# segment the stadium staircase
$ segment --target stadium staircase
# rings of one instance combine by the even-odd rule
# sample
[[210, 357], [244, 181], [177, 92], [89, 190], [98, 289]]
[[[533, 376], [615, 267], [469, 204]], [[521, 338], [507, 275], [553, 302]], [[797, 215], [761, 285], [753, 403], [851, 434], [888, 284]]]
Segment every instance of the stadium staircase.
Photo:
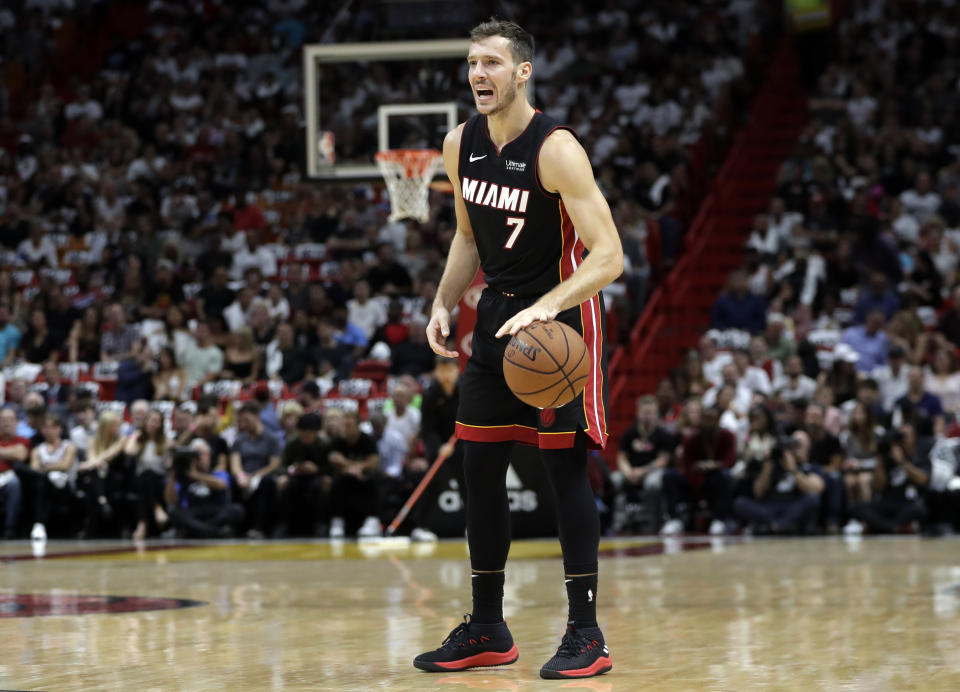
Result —
[[[634, 420], [636, 396], [654, 392], [660, 380], [681, 363], [687, 350], [697, 344], [701, 335], [709, 326], [712, 307], [730, 272], [742, 264], [743, 250], [755, 215], [765, 210], [777, 187], [776, 178], [781, 165], [794, 151], [798, 138], [808, 119], [806, 97], [791, 40], [788, 36], [782, 39], [762, 85], [753, 100], [749, 120], [737, 135], [705, 198], [687, 231], [684, 254], [651, 297], [641, 317], [630, 332], [629, 343], [615, 351], [610, 363], [611, 432], [615, 443]], [[604, 455], [611, 464], [616, 458], [616, 444], [611, 444]]]

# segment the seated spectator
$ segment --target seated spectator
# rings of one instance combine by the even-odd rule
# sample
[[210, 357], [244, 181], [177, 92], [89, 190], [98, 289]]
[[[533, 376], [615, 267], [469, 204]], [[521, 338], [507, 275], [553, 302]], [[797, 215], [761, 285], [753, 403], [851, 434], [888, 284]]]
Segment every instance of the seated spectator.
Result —
[[367, 272], [366, 278], [370, 286], [371, 292], [378, 295], [394, 296], [399, 295], [410, 295], [412, 288], [412, 280], [409, 273], [405, 267], [395, 260], [395, 252], [392, 244], [388, 242], [382, 242], [376, 248], [376, 262]]
[[134, 357], [139, 353], [141, 346], [139, 331], [136, 326], [127, 323], [123, 307], [118, 303], [114, 303], [107, 310], [107, 329], [102, 333], [100, 361], [105, 362], [113, 362], [122, 361]]
[[960, 413], [960, 372], [957, 372], [955, 360], [951, 351], [941, 348], [935, 352], [930, 371], [925, 374], [925, 389], [933, 395], [939, 398], [946, 414], [953, 415]]
[[0, 299], [0, 367], [5, 367], [11, 363], [19, 346], [21, 338], [21, 331], [10, 319], [10, 304], [4, 300]]
[[750, 292], [746, 273], [741, 270], [736, 270], [730, 274], [726, 291], [718, 297], [713, 309], [711, 321], [711, 327], [718, 330], [739, 329], [755, 334], [763, 332], [766, 325], [766, 302], [762, 297]]
[[89, 441], [86, 451], [86, 459], [77, 465], [77, 489], [83, 491], [85, 507], [84, 522], [81, 531], [81, 537], [95, 537], [101, 535], [104, 525], [114, 517], [114, 507], [124, 490], [124, 471], [120, 462], [126, 443], [126, 437], [120, 434], [121, 420], [119, 415], [112, 411], [106, 410], [100, 413], [95, 434]]
[[172, 412], [172, 419], [168, 436], [172, 444], [179, 448], [188, 445], [194, 438], [194, 413], [196, 410], [196, 404], [192, 401], [188, 401], [180, 404], [175, 407]]
[[940, 196], [933, 188], [931, 174], [926, 171], [921, 171], [916, 175], [914, 188], [903, 191], [900, 195], [900, 199], [906, 211], [918, 220], [921, 224], [930, 216], [936, 213], [940, 206], [941, 200]]
[[133, 534], [134, 540], [143, 540], [147, 537], [148, 526], [152, 525], [157, 529], [163, 529], [169, 520], [164, 508], [166, 479], [169, 468], [172, 446], [164, 431], [163, 415], [158, 410], [150, 410], [147, 414], [142, 427], [134, 432], [127, 440], [123, 450], [126, 455], [135, 459], [135, 473], [138, 502], [138, 521]]
[[825, 483], [822, 513], [825, 527], [828, 533], [835, 533], [839, 532], [843, 517], [845, 488], [842, 476], [843, 449], [838, 438], [825, 429], [825, 409], [820, 404], [811, 404], [806, 407], [803, 417], [802, 428], [811, 442], [808, 456], [810, 463], [820, 470]]
[[224, 469], [212, 469], [211, 449], [203, 439], [197, 438], [190, 443], [189, 452], [179, 451], [175, 453], [167, 476], [164, 494], [169, 511], [170, 521], [182, 538], [226, 538], [234, 536], [237, 528], [243, 520], [244, 511], [242, 506], [231, 502], [229, 473]]
[[841, 359], [849, 359], [847, 353], [839, 348], [844, 344], [848, 345], [859, 357], [856, 361], [856, 371], [861, 372], [869, 372], [886, 363], [889, 341], [883, 329], [886, 319], [882, 310], [874, 309], [868, 313], [864, 324], [850, 327], [844, 332], [842, 344], [836, 346], [835, 353], [839, 352]]
[[371, 289], [368, 281], [360, 279], [354, 287], [354, 295], [347, 303], [349, 321], [358, 326], [363, 330], [368, 340], [372, 338], [377, 329], [387, 322], [387, 314], [383, 299], [378, 298], [371, 298]]
[[859, 503], [869, 501], [872, 495], [871, 486], [877, 461], [879, 443], [883, 430], [877, 426], [870, 410], [864, 404], [858, 404], [852, 411], [848, 430], [843, 431], [839, 438], [844, 451], [843, 467], [847, 506], [852, 506]]
[[219, 420], [219, 405], [216, 396], [202, 396], [197, 403], [197, 410], [191, 435], [189, 442], [199, 439], [203, 440], [210, 449], [211, 467], [214, 471], [228, 470], [228, 463], [229, 447], [221, 435], [217, 431]]
[[178, 402], [183, 400], [186, 389], [186, 370], [178, 364], [173, 348], [165, 346], [158, 353], [155, 370], [152, 377], [153, 397], [157, 400], [168, 400]]
[[59, 368], [56, 362], [51, 360], [44, 363], [43, 368], [43, 376], [44, 382], [47, 386], [42, 394], [48, 409], [59, 415], [66, 413], [67, 408], [74, 396], [73, 389], [71, 385], [62, 382]]
[[34, 525], [31, 532], [31, 539], [43, 541], [47, 538], [47, 527], [54, 509], [69, 512], [74, 496], [70, 482], [74, 463], [76, 459], [76, 447], [68, 440], [62, 439], [63, 426], [61, 420], [53, 415], [47, 415], [41, 428], [43, 442], [33, 448], [30, 458], [30, 468], [38, 475]]
[[943, 431], [945, 424], [944, 412], [940, 398], [926, 390], [924, 371], [918, 366], [911, 366], [908, 375], [908, 386], [907, 393], [897, 401], [894, 408], [893, 425], [898, 427], [903, 423], [908, 423], [916, 426], [923, 421], [929, 423], [933, 431], [938, 434]]
[[733, 509], [736, 516], [761, 533], [786, 534], [804, 533], [809, 531], [816, 518], [825, 483], [808, 461], [809, 440], [804, 432], [796, 432], [788, 444], [777, 444], [762, 464], [758, 473], [753, 476], [750, 495], [739, 496], [734, 502]]
[[245, 284], [236, 295], [235, 300], [228, 305], [223, 311], [223, 317], [228, 331], [234, 332], [245, 326], [249, 326], [249, 315], [256, 293], [254, 289]]
[[17, 431], [19, 435], [30, 441], [31, 449], [43, 441], [41, 430], [47, 413], [47, 409], [42, 396], [38, 392], [32, 391], [26, 394], [22, 400], [24, 417], [18, 425]]
[[884, 322], [890, 319], [900, 307], [900, 300], [895, 291], [889, 287], [886, 275], [880, 272], [874, 272], [870, 277], [868, 285], [861, 291], [855, 307], [854, 316], [854, 323], [863, 324], [871, 311], [878, 310], [882, 313]]
[[324, 537], [329, 533], [329, 515], [330, 495], [333, 479], [333, 470], [328, 460], [329, 448], [318, 436], [322, 427], [322, 418], [316, 414], [305, 414], [296, 422], [296, 434], [290, 437], [284, 448], [282, 467], [285, 473], [278, 482], [281, 500], [280, 524], [274, 535], [304, 535]]
[[683, 528], [682, 514], [684, 502], [688, 498], [694, 502], [690, 509], [695, 510], [700, 499], [706, 500], [712, 521], [709, 528], [711, 535], [724, 534], [728, 529], [732, 496], [732, 481], [730, 470], [736, 459], [736, 440], [733, 434], [719, 427], [719, 412], [715, 409], [703, 409], [698, 431], [683, 441], [680, 462], [677, 468], [669, 468], [663, 475], [663, 494], [668, 520], [662, 531], [666, 534], [679, 533]]
[[177, 362], [183, 363], [186, 376], [186, 386], [187, 390], [218, 378], [223, 368], [224, 357], [221, 349], [213, 343], [211, 330], [209, 324], [204, 321], [199, 321], [196, 326], [194, 343], [188, 343], [176, 354]]
[[904, 350], [898, 346], [894, 345], [888, 351], [887, 362], [876, 367], [870, 375], [877, 382], [880, 392], [880, 402], [885, 412], [891, 412], [899, 399], [906, 394], [908, 387], [908, 379], [909, 367], [906, 362]]
[[713, 386], [703, 395], [703, 404], [706, 409], [716, 405], [719, 390], [723, 387], [728, 387], [734, 392], [730, 405], [732, 409], [745, 415], [753, 403], [753, 392], [742, 382], [740, 372], [735, 363], [731, 362], [723, 366], [721, 373], [721, 382]]
[[[953, 348], [960, 348], [960, 284], [953, 289], [951, 294], [950, 309], [946, 310], [940, 318], [937, 326], [937, 330], [944, 340], [950, 343]], [[0, 345], [0, 355], [2, 355], [2, 345]], [[2, 313], [0, 313], [0, 320], [2, 320]]]
[[238, 416], [238, 434], [231, 451], [230, 460], [230, 470], [242, 493], [251, 527], [247, 535], [251, 538], [263, 538], [271, 531], [275, 517], [277, 494], [276, 472], [280, 467], [282, 451], [277, 437], [265, 430], [260, 418], [260, 410], [256, 403], [248, 402], [241, 407]]
[[307, 377], [312, 367], [308, 353], [297, 345], [295, 341], [293, 328], [288, 322], [283, 322], [277, 325], [275, 339], [266, 347], [265, 368], [267, 377], [272, 379], [278, 377], [285, 383], [289, 385], [299, 382]]
[[[706, 380], [706, 388], [722, 381], [722, 370], [725, 365], [733, 361], [733, 357], [730, 353], [719, 350], [716, 333], [711, 330], [702, 337], [699, 343], [699, 352], [692, 352], [688, 352], [688, 359], [686, 363], [688, 372], [691, 377], [691, 384], [697, 381]], [[695, 377], [694, 366], [690, 361], [692, 353], [697, 354], [702, 373]], [[702, 395], [707, 389], [697, 393]]]
[[133, 357], [124, 359], [118, 364], [116, 376], [117, 378], [114, 396], [115, 400], [127, 403], [141, 399], [154, 399], [152, 378], [155, 366], [153, 354], [149, 347], [142, 347]]
[[735, 366], [738, 377], [738, 383], [753, 395], [761, 395], [768, 398], [772, 393], [772, 381], [768, 373], [761, 367], [754, 366], [751, 362], [750, 349], [738, 348], [733, 352]]
[[351, 348], [337, 341], [335, 328], [331, 320], [327, 318], [320, 318], [317, 323], [316, 332], [317, 340], [313, 350], [313, 361], [317, 366], [318, 375], [322, 376], [326, 372], [330, 373], [333, 380], [348, 379], [354, 367], [355, 361], [351, 353]]
[[27, 239], [23, 240], [17, 248], [17, 253], [23, 262], [30, 268], [36, 271], [42, 268], [56, 269], [59, 265], [57, 257], [56, 247], [40, 225], [36, 221], [29, 223], [29, 235]]
[[345, 412], [342, 417], [337, 435], [332, 440], [329, 460], [335, 470], [331, 498], [331, 510], [330, 538], [342, 538], [347, 533], [357, 532], [358, 536], [379, 536], [382, 530], [379, 514], [376, 474], [379, 466], [379, 455], [375, 441], [359, 428], [360, 419], [356, 412]]
[[30, 442], [16, 434], [17, 420], [15, 412], [9, 408], [0, 409], [0, 497], [4, 499], [5, 509], [4, 539], [13, 539], [17, 533], [20, 516], [22, 493], [20, 481], [14, 470], [14, 465], [27, 463], [30, 453]]
[[810, 400], [813, 396], [816, 389], [816, 382], [811, 378], [803, 374], [803, 364], [801, 358], [796, 355], [792, 355], [786, 361], [783, 374], [779, 380], [775, 381], [773, 387], [775, 395], [787, 403], [798, 400]]
[[260, 355], [255, 346], [252, 329], [245, 326], [232, 331], [228, 338], [227, 346], [224, 353], [222, 377], [241, 381], [244, 385], [248, 385], [258, 380], [260, 373]]
[[228, 287], [229, 279], [229, 269], [222, 265], [216, 265], [209, 281], [200, 292], [196, 301], [198, 313], [201, 321], [209, 317], [222, 318], [224, 311], [234, 302], [235, 292]]
[[386, 320], [374, 333], [372, 337], [369, 341], [374, 344], [382, 341], [392, 348], [395, 345], [407, 341], [409, 337], [410, 329], [408, 325], [403, 321], [403, 304], [398, 300], [395, 299], [390, 301], [387, 310], [387, 316]]
[[415, 319], [412, 323], [408, 340], [394, 345], [391, 350], [391, 374], [417, 377], [431, 370], [433, 366], [435, 355], [426, 340], [426, 324]]
[[82, 462], [85, 460], [89, 444], [97, 432], [96, 407], [93, 401], [89, 398], [78, 399], [74, 409], [73, 419], [75, 424], [70, 430], [69, 438], [76, 448], [78, 461]]
[[845, 529], [845, 533], [856, 536], [866, 528], [873, 533], [892, 533], [899, 529], [920, 521], [925, 517], [927, 512], [923, 495], [929, 483], [931, 466], [928, 456], [919, 452], [914, 426], [902, 425], [889, 436], [880, 455], [879, 463], [875, 465], [873, 475], [874, 501], [851, 506], [850, 513], [853, 519]]
[[52, 358], [58, 357], [60, 344], [55, 341], [55, 336], [49, 331], [45, 312], [41, 309], [35, 309], [30, 312], [30, 324], [19, 345], [19, 356], [28, 363], [43, 363]]
[[102, 331], [99, 312], [97, 306], [90, 305], [83, 310], [81, 318], [74, 321], [68, 337], [68, 356], [69, 362], [74, 363], [80, 362], [90, 364], [96, 363], [99, 359], [101, 354], [101, 341]]
[[143, 305], [140, 306], [140, 313], [143, 318], [163, 319], [169, 309], [173, 306], [182, 304], [185, 300], [181, 283], [175, 275], [175, 264], [167, 258], [161, 258], [156, 263], [153, 275], [145, 293]]
[[120, 432], [124, 437], [128, 437], [138, 430], [143, 427], [146, 417], [150, 410], [150, 403], [145, 399], [140, 399], [134, 401], [128, 408], [130, 418], [129, 422], [124, 421], [121, 425]]
[[648, 395], [638, 399], [636, 410], [636, 424], [627, 430], [621, 438], [617, 459], [617, 467], [623, 477], [628, 512], [631, 503], [641, 503], [648, 511], [654, 532], [658, 531], [662, 522], [661, 494], [663, 473], [670, 461], [676, 444], [676, 437], [658, 424], [657, 398]]

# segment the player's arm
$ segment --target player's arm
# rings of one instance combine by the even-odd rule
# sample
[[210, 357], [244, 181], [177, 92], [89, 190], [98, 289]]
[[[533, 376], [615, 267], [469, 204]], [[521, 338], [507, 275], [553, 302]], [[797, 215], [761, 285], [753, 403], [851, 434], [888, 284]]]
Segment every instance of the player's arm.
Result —
[[444, 165], [453, 187], [457, 229], [449, 250], [446, 263], [431, 311], [431, 318], [426, 330], [428, 342], [435, 353], [448, 357], [457, 357], [459, 353], [446, 349], [446, 340], [450, 333], [450, 314], [471, 284], [480, 264], [479, 256], [469, 218], [462, 195], [458, 174], [460, 142], [463, 125], [447, 133], [443, 146]]
[[623, 269], [623, 254], [620, 239], [608, 205], [595, 181], [590, 162], [582, 146], [568, 130], [557, 130], [546, 139], [540, 154], [538, 171], [542, 185], [546, 190], [560, 194], [565, 208], [589, 254], [569, 278], [561, 282], [530, 307], [519, 312], [502, 325], [495, 336], [512, 335], [534, 322], [552, 320], [559, 312], [587, 301], [619, 276]]

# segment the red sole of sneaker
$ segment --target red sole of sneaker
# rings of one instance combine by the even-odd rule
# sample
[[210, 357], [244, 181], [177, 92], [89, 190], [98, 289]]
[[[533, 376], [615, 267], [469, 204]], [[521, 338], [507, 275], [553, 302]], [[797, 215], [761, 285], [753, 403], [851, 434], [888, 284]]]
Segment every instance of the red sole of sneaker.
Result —
[[429, 672], [446, 672], [466, 670], [472, 668], [500, 666], [514, 663], [518, 658], [518, 650], [515, 644], [511, 649], [505, 652], [485, 652], [456, 661], [436, 662], [414, 661], [413, 665], [417, 668]]
[[598, 659], [588, 667], [580, 669], [561, 671], [549, 670], [541, 669], [540, 674], [543, 679], [559, 679], [582, 678], [600, 675], [607, 673], [612, 669], [612, 663], [610, 658], [603, 657]]

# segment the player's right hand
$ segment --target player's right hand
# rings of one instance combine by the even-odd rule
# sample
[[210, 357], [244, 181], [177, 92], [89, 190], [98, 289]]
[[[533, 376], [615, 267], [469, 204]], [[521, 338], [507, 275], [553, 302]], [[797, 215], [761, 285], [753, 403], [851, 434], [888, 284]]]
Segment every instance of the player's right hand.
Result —
[[451, 358], [460, 356], [457, 351], [452, 351], [446, 348], [446, 341], [450, 334], [450, 316], [449, 311], [444, 308], [438, 308], [433, 311], [432, 316], [426, 328], [426, 334], [428, 342], [431, 348], [436, 354]]

